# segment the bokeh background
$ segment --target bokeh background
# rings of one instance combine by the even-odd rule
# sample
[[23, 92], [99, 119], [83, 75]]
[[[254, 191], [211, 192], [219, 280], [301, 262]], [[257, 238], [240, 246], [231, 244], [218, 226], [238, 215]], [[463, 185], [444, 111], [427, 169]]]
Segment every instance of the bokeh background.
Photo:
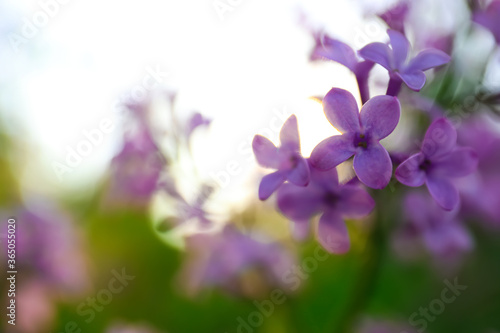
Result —
[[[443, 289], [455, 280], [468, 287], [425, 326], [427, 332], [500, 332], [500, 248], [498, 227], [473, 219], [467, 223], [474, 239], [474, 250], [453, 261], [439, 261], [419, 249], [402, 251], [394, 243], [392, 226], [402, 219], [399, 192], [390, 186], [377, 203], [384, 215], [371, 218], [389, 221], [374, 234], [370, 222], [354, 221], [348, 225], [353, 245], [350, 253], [341, 256], [326, 254], [313, 237], [297, 243], [285, 218], [275, 211], [273, 199], [263, 203], [257, 197], [258, 182], [265, 171], [257, 166], [251, 150], [251, 139], [259, 133], [277, 142], [280, 127], [291, 113], [298, 116], [303, 155], [307, 157], [317, 143], [334, 133], [314, 96], [323, 96], [333, 85], [356, 92], [356, 80], [346, 68], [331, 62], [310, 62], [314, 41], [310, 31], [326, 31], [357, 50], [372, 41], [387, 42], [385, 23], [376, 15], [395, 5], [396, 1], [328, 1], [198, 0], [188, 1], [0, 0], [0, 211], [2, 230], [2, 268], [6, 266], [6, 222], [9, 216], [17, 220], [17, 325], [12, 327], [2, 312], [1, 332], [362, 332], [416, 332], [411, 316], [441, 297]], [[425, 36], [458, 35], [452, 54], [456, 56], [455, 96], [474, 90], [475, 74], [485, 69], [484, 85], [491, 89], [500, 88], [498, 51], [484, 67], [484, 59], [496, 43], [488, 30], [471, 25], [467, 1], [441, 1], [415, 0], [407, 21], [416, 46], [425, 45]], [[388, 144], [396, 146], [409, 140], [404, 122]], [[375, 94], [383, 93], [387, 78], [381, 74], [370, 83]], [[8, 286], [3, 278], [0, 299], [6, 308]], [[435, 97], [433, 85], [425, 94]]]

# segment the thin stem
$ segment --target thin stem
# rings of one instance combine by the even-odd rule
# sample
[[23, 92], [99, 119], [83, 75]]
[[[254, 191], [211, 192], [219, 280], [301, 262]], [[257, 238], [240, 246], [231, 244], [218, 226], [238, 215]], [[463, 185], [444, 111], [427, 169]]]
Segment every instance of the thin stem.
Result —
[[[354, 325], [359, 315], [364, 309], [369, 300], [375, 288], [382, 261], [385, 248], [386, 239], [383, 226], [387, 217], [383, 215], [383, 210], [378, 210], [375, 220], [367, 240], [367, 245], [363, 254], [365, 261], [359, 273], [359, 277], [354, 287], [352, 296], [345, 310], [344, 314], [336, 324], [328, 328], [327, 332], [338, 333], [352, 333]], [[380, 195], [377, 201], [384, 202], [384, 195]], [[383, 205], [378, 206], [383, 208]]]
[[356, 78], [360, 94], [360, 99], [361, 97], [362, 104], [365, 104], [369, 99], [370, 98], [368, 86], [368, 81], [366, 77], [361, 77], [363, 76], [356, 75]]
[[399, 77], [391, 75], [388, 86], [386, 94], [392, 96], [396, 96], [398, 95], [402, 85], [402, 81]]

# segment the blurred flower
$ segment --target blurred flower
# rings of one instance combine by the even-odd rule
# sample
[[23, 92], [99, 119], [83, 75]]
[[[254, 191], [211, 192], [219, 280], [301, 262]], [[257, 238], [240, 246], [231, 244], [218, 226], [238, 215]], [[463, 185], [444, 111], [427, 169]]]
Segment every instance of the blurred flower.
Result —
[[368, 82], [369, 73], [374, 66], [374, 62], [360, 60], [352, 48], [346, 44], [342, 42], [332, 38], [326, 34], [315, 32], [313, 34], [315, 41], [315, 46], [310, 57], [311, 60], [328, 59], [341, 64], [351, 70], [356, 77], [360, 91], [361, 99], [365, 101], [369, 99]]
[[498, 167], [500, 164], [500, 134], [498, 130], [492, 127], [490, 119], [477, 117], [464, 122], [458, 131], [458, 141], [462, 144], [472, 147], [477, 153], [478, 157], [478, 172], [462, 179], [458, 184], [463, 201], [462, 212], [469, 216], [473, 216], [480, 217], [480, 221], [488, 223], [493, 226], [500, 227], [500, 171]]
[[[184, 267], [181, 277], [184, 286], [190, 294], [195, 294], [204, 287], [220, 287], [236, 293], [243, 293], [243, 275], [249, 271], [255, 268], [268, 285], [283, 285], [282, 274], [293, 265], [295, 260], [292, 255], [276, 243], [266, 244], [253, 239], [242, 233], [233, 226], [227, 225], [219, 234], [199, 234], [189, 237], [186, 244], [189, 257]], [[257, 285], [254, 280], [253, 287]]]
[[316, 215], [321, 214], [317, 236], [320, 243], [328, 252], [341, 254], [348, 251], [350, 247], [350, 240], [343, 218], [358, 218], [366, 216], [373, 210], [375, 202], [366, 191], [355, 185], [349, 184], [339, 186], [337, 173], [335, 168], [325, 171], [321, 171], [311, 165], [311, 183], [306, 187], [299, 187], [289, 183], [283, 185], [277, 192], [277, 201], [279, 209], [288, 219], [297, 224], [308, 225], [309, 221]]
[[[87, 290], [89, 284], [88, 269], [80, 238], [69, 217], [55, 207], [49, 207], [49, 202], [44, 202], [45, 207], [31, 208], [21, 208], [16, 215], [16, 266], [28, 276], [32, 276], [52, 289], [64, 295], [78, 295]], [[2, 229], [6, 230], [6, 226], [2, 224]]]
[[473, 21], [481, 25], [491, 31], [495, 39], [497, 44], [500, 44], [500, 23], [499, 25], [500, 17], [500, 0], [493, 0], [488, 6], [485, 10], [480, 10], [476, 11], [473, 15]]
[[381, 19], [385, 21], [389, 28], [393, 30], [398, 31], [404, 34], [405, 27], [404, 26], [406, 18], [409, 12], [409, 0], [404, 0], [397, 3], [386, 11], [378, 15]]
[[327, 94], [323, 100], [323, 105], [325, 114], [330, 123], [343, 134], [325, 139], [316, 146], [311, 155], [311, 164], [322, 170], [327, 170], [335, 167], [354, 155], [354, 169], [358, 177], [365, 185], [377, 189], [384, 188], [389, 182], [392, 175], [392, 164], [388, 152], [379, 142], [393, 131], [398, 123], [400, 115], [400, 105], [397, 98], [389, 96], [377, 96], [372, 98], [364, 104], [360, 113], [355, 100], [351, 93], [343, 89], [333, 88]]
[[52, 327], [56, 314], [56, 305], [49, 287], [38, 279], [32, 279], [22, 283], [19, 285], [16, 297], [16, 303], [18, 307], [18, 315], [16, 325], [22, 333], [30, 333], [49, 332]]
[[299, 186], [306, 186], [309, 182], [310, 173], [308, 165], [305, 159], [300, 155], [300, 141], [296, 116], [292, 114], [284, 124], [280, 132], [280, 139], [281, 145], [278, 149], [271, 141], [264, 137], [259, 135], [255, 136], [252, 143], [253, 151], [259, 164], [263, 167], [277, 169], [277, 171], [263, 177], [259, 187], [259, 196], [260, 200], [265, 200], [280, 186], [287, 180]]
[[433, 199], [424, 193], [412, 192], [405, 197], [404, 204], [404, 210], [406, 217], [406, 222], [396, 235], [401, 241], [401, 251], [412, 242], [420, 240], [428, 251], [429, 251], [438, 259], [445, 261], [459, 258], [463, 254], [470, 251], [474, 245], [473, 239], [458, 219], [458, 209], [451, 211], [446, 211], [439, 207]]
[[369, 44], [360, 50], [359, 53], [364, 59], [372, 61], [379, 64], [389, 71], [391, 81], [389, 85], [388, 94], [396, 96], [403, 81], [411, 89], [418, 92], [425, 85], [426, 77], [423, 72], [429, 69], [446, 64], [450, 61], [450, 57], [443, 52], [435, 49], [429, 49], [422, 51], [410, 60], [408, 58], [410, 50], [410, 44], [406, 37], [400, 32], [393, 30], [388, 30], [390, 40], [391, 48], [386, 44], [378, 42]]
[[189, 140], [194, 130], [199, 127], [206, 126], [210, 125], [211, 121], [211, 119], [205, 118], [201, 113], [197, 112], [196, 113], [192, 115], [190, 119], [188, 121], [185, 132], [187, 140]]
[[159, 150], [148, 131], [144, 130], [137, 133], [126, 136], [123, 148], [118, 155], [113, 158], [111, 168], [111, 174], [110, 189], [108, 195], [108, 201], [123, 204], [128, 204], [141, 207], [148, 203], [152, 195], [156, 190], [159, 177], [164, 166], [165, 162]]
[[425, 183], [431, 195], [443, 209], [450, 210], [456, 208], [459, 202], [459, 195], [457, 190], [452, 182], [452, 178], [463, 177], [475, 171], [477, 167], [478, 161], [477, 154], [470, 148], [457, 147], [456, 143], [457, 137], [457, 133], [454, 127], [444, 118], [439, 118], [430, 125], [425, 135], [420, 152], [411, 156], [396, 169], [395, 175], [398, 180], [405, 185], [413, 187], [417, 187], [421, 186]]

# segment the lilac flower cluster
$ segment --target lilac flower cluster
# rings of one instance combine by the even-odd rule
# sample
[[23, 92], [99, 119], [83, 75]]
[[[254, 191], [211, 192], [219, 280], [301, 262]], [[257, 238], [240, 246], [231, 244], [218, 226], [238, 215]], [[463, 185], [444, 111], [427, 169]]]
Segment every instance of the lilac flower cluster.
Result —
[[[277, 191], [277, 209], [292, 222], [299, 238], [303, 238], [309, 231], [308, 223], [318, 216], [317, 238], [324, 248], [333, 253], [346, 253], [351, 246], [345, 220], [365, 218], [373, 211], [393, 209], [401, 213], [403, 224], [397, 234], [406, 237], [420, 238], [427, 249], [440, 258], [471, 250], [474, 242], [463, 224], [465, 216], [488, 216], [498, 225], [498, 199], [484, 200], [479, 192], [491, 190], [490, 198], [498, 198], [498, 170], [488, 172], [483, 170], [488, 164], [481, 159], [490, 158], [494, 154], [482, 146], [487, 134], [471, 134], [466, 121], [459, 129], [460, 136], [454, 124], [455, 120], [445, 108], [435, 107], [433, 114], [424, 109], [417, 116], [427, 119], [427, 128], [417, 127], [413, 142], [417, 143], [416, 149], [401, 144], [401, 151], [388, 152], [384, 145], [385, 140], [398, 127], [401, 116], [415, 119], [419, 105], [412, 103], [426, 84], [427, 78], [424, 72], [448, 64], [452, 57], [438, 49], [424, 49], [414, 55], [409, 41], [405, 34], [405, 19], [408, 13], [408, 3], [403, 2], [379, 16], [389, 25], [388, 43], [370, 43], [356, 52], [346, 44], [325, 34], [313, 32], [315, 43], [310, 60], [330, 60], [349, 68], [356, 79], [362, 104], [360, 109], [354, 95], [344, 89], [333, 87], [322, 99], [323, 108], [327, 121], [342, 134], [324, 139], [316, 146], [309, 157], [301, 156], [296, 116], [292, 116], [283, 126], [280, 138], [281, 146], [277, 148], [268, 140], [260, 136], [255, 136], [253, 148], [257, 161], [262, 167], [276, 169], [274, 173], [264, 176], [259, 186], [259, 199], [265, 200]], [[370, 97], [368, 80], [372, 69], [377, 64], [387, 70], [389, 77], [386, 94]], [[477, 11], [473, 20], [497, 34], [498, 2], [494, 1], [486, 9]], [[352, 162], [355, 178], [339, 184], [336, 166]], [[390, 184], [390, 190], [404, 193], [390, 203], [373, 200]], [[499, 136], [494, 130], [488, 140], [495, 143]], [[427, 192], [411, 189], [427, 186]], [[403, 100], [411, 102], [402, 105]]]

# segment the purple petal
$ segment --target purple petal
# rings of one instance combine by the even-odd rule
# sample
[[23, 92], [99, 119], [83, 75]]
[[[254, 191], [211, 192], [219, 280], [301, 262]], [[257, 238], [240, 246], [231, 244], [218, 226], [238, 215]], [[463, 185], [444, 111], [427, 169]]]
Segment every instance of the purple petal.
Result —
[[435, 172], [443, 175], [449, 177], [462, 177], [466, 176], [470, 174], [476, 170], [478, 165], [478, 157], [474, 150], [470, 148], [457, 148], [449, 154], [444, 157], [442, 161], [437, 161], [434, 163], [435, 167]]
[[320, 217], [317, 234], [318, 240], [323, 247], [330, 253], [343, 254], [349, 251], [350, 243], [349, 235], [345, 224], [340, 215], [334, 212], [328, 211]]
[[363, 217], [367, 215], [372, 211], [375, 206], [375, 202], [368, 192], [361, 188], [357, 186], [346, 185], [341, 188], [341, 198], [338, 205], [339, 209], [343, 216], [350, 218], [359, 218]]
[[310, 165], [311, 175], [311, 184], [326, 191], [337, 192], [339, 184], [338, 179], [338, 174], [335, 168], [330, 169], [325, 171], [320, 170], [312, 165]]
[[369, 60], [379, 64], [391, 72], [392, 67], [391, 66], [391, 56], [390, 58], [391, 50], [387, 45], [383, 43], [376, 42], [367, 45], [357, 52], [358, 54], [366, 60]]
[[421, 52], [411, 60], [407, 68], [408, 72], [419, 71], [423, 71], [446, 64], [451, 60], [450, 56], [443, 52], [439, 50], [435, 49], [428, 49]]
[[404, 24], [409, 11], [409, 4], [405, 1], [400, 2], [396, 4], [396, 5], [385, 12], [379, 15], [380, 18], [386, 22], [386, 23], [391, 29], [399, 31], [403, 33], [404, 31]]
[[337, 88], [332, 88], [325, 96], [323, 100], [323, 106], [325, 114], [330, 123], [339, 131], [342, 133], [351, 132], [357, 132], [360, 128], [358, 107], [355, 99], [351, 93], [345, 90]]
[[449, 180], [445, 178], [435, 177], [427, 177], [426, 185], [431, 195], [440, 206], [444, 209], [449, 211], [454, 209], [458, 205], [459, 199], [459, 195], [457, 190], [453, 184]]
[[299, 158], [297, 161], [297, 165], [289, 172], [288, 176], [288, 180], [292, 183], [298, 186], [305, 186], [309, 183], [310, 179], [310, 173], [309, 166], [305, 158]]
[[358, 60], [355, 53], [350, 46], [344, 43], [334, 39], [326, 35], [322, 35], [317, 42], [318, 43], [315, 48], [312, 55], [312, 59], [322, 58], [326, 58], [332, 60], [341, 64], [345, 66], [354, 72]]
[[424, 73], [422, 71], [416, 70], [414, 71], [404, 71], [396, 74], [400, 75], [399, 76], [407, 86], [411, 89], [415, 91], [420, 91], [423, 87], [424, 86], [426, 81], [426, 77]]
[[350, 135], [340, 135], [338, 136], [333, 136], [322, 141], [312, 151], [310, 159], [312, 165], [321, 170], [328, 170], [335, 167], [339, 164], [345, 161], [355, 154], [355, 150], [352, 139]]
[[253, 140], [252, 145], [253, 151], [259, 165], [268, 168], [272, 168], [277, 169], [279, 164], [278, 155], [278, 150], [272, 142], [266, 138], [260, 135], [256, 135]]
[[424, 230], [432, 219], [432, 212], [431, 208], [434, 207], [440, 209], [434, 202], [432, 198], [430, 198], [428, 194], [421, 192], [409, 192], [404, 199], [404, 207], [406, 215], [416, 229]]
[[360, 150], [355, 154], [353, 165], [355, 171], [359, 179], [367, 186], [376, 189], [383, 189], [389, 182], [392, 175], [392, 163], [389, 155], [385, 148], [378, 143], [368, 145], [368, 148]]
[[444, 154], [449, 153], [456, 146], [457, 134], [455, 129], [447, 119], [443, 118], [439, 118], [431, 124], [426, 132], [422, 145], [421, 150], [427, 158], [430, 158], [434, 160], [438, 158]]
[[393, 131], [399, 122], [400, 114], [400, 104], [397, 98], [391, 96], [383, 95], [381, 96], [376, 96], [367, 101], [362, 108], [360, 113], [361, 125], [369, 133], [371, 133], [373, 138], [377, 140], [383, 139]]
[[423, 235], [423, 238], [427, 248], [435, 254], [441, 256], [454, 256], [459, 254], [464, 251], [468, 251], [472, 249], [473, 245], [473, 241], [467, 230], [461, 225], [455, 222], [451, 221], [448, 223], [443, 223], [439, 225], [434, 229], [426, 230]]
[[402, 69], [402, 68], [405, 63], [408, 56], [410, 45], [406, 37], [401, 33], [397, 31], [393, 30], [388, 30], [388, 34], [390, 38], [391, 46], [393, 50], [393, 56], [395, 64], [394, 63], [394, 68], [398, 69]]
[[395, 176], [398, 181], [403, 184], [407, 186], [413, 187], [417, 187], [422, 186], [425, 182], [426, 178], [426, 174], [424, 170], [420, 169], [420, 166], [425, 159], [425, 157], [422, 153], [418, 153], [413, 155], [399, 165], [395, 172]]
[[286, 183], [281, 186], [277, 192], [277, 204], [280, 211], [289, 219], [293, 221], [304, 221], [309, 219], [319, 212], [321, 192], [316, 190], [310, 186], [306, 187], [299, 187], [289, 183]]
[[284, 124], [281, 129], [280, 134], [280, 138], [281, 146], [294, 151], [300, 151], [300, 142], [298, 130], [297, 119], [295, 115], [291, 115]]
[[265, 200], [269, 198], [275, 190], [276, 190], [283, 184], [287, 177], [286, 176], [287, 173], [284, 171], [277, 171], [267, 175], [262, 178], [259, 188], [259, 200]]

